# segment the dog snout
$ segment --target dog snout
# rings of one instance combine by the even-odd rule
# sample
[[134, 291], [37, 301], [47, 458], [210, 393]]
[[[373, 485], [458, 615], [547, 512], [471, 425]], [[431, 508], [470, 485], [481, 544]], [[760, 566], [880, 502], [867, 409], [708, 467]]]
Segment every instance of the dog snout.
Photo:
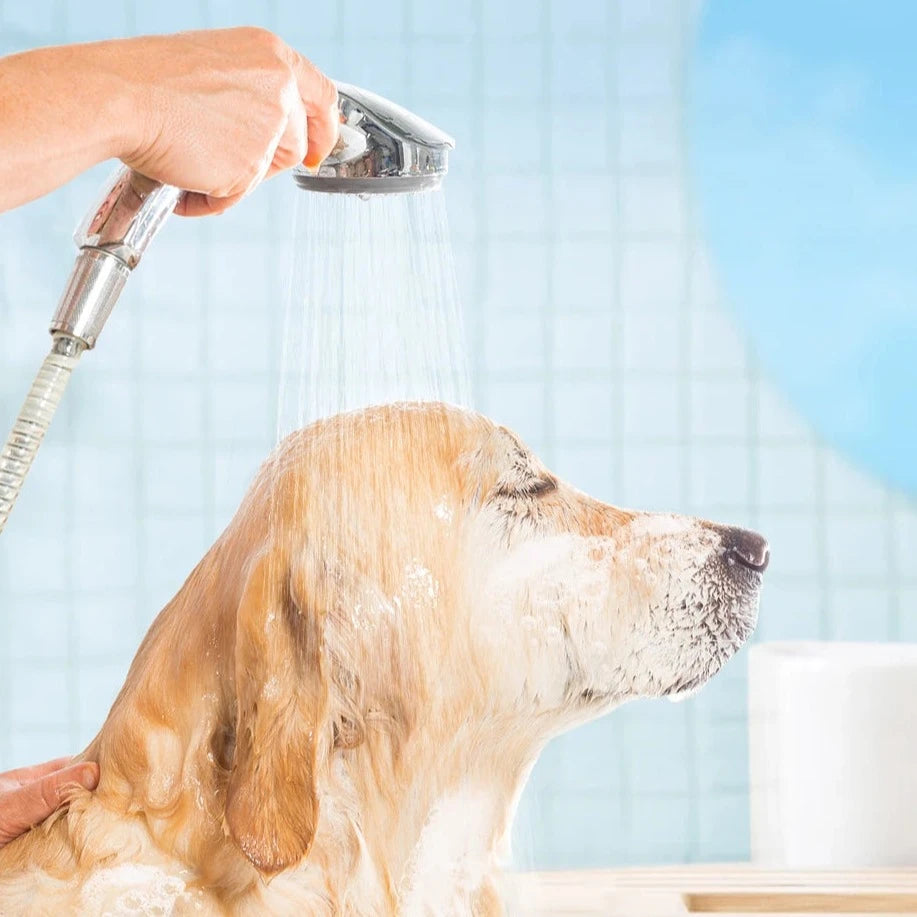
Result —
[[767, 568], [770, 557], [768, 541], [758, 533], [740, 528], [729, 527], [722, 530], [722, 541], [725, 559], [728, 564], [735, 564], [758, 573], [763, 573]]

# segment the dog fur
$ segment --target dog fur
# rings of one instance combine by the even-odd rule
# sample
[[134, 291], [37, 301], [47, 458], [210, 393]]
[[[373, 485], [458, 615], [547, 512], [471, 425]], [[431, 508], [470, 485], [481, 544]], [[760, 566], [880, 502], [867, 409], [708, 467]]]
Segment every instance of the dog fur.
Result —
[[103, 727], [80, 758], [99, 761], [102, 779], [94, 794], [74, 789], [68, 808], [0, 851], [0, 914], [500, 914], [498, 876], [516, 803], [539, 752], [552, 737], [635, 697], [659, 697], [695, 689], [713, 675], [750, 635], [756, 616], [761, 572], [728, 562], [724, 546], [731, 529], [684, 517], [626, 511], [600, 503], [554, 478], [513, 434], [472, 413], [440, 405], [391, 405], [331, 418], [288, 438], [265, 463], [233, 521], [151, 626]]

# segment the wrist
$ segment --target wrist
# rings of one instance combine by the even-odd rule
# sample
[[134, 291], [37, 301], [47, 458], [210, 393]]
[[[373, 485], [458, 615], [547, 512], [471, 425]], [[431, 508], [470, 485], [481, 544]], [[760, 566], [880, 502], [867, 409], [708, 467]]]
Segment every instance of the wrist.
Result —
[[152, 108], [148, 82], [144, 78], [145, 66], [139, 46], [141, 39], [120, 39], [95, 43], [86, 47], [91, 48], [90, 72], [92, 84], [90, 91], [97, 97], [100, 122], [100, 135], [105, 146], [107, 159], [136, 160], [142, 151], [148, 147], [157, 132], [151, 117]]

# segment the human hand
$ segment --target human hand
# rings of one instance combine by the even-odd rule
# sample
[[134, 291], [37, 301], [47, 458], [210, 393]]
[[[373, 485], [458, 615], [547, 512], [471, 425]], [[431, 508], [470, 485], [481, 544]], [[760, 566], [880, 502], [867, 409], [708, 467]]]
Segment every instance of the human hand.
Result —
[[338, 136], [337, 91], [332, 81], [271, 32], [256, 28], [232, 28], [103, 42], [96, 46], [102, 68], [119, 76], [134, 109], [118, 155], [125, 163], [148, 177], [188, 190], [176, 212], [189, 216], [221, 213], [274, 173], [303, 163], [314, 168], [329, 154]]
[[21, 768], [0, 774], [0, 848], [33, 826], [44, 820], [66, 801], [65, 790], [76, 785], [92, 791], [99, 781], [99, 765], [94, 762], [70, 763], [72, 759], [65, 757], [36, 766]]

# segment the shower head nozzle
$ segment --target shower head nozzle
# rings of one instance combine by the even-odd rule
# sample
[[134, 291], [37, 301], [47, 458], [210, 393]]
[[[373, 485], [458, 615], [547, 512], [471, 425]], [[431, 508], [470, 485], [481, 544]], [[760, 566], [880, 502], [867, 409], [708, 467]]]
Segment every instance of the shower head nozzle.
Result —
[[438, 187], [447, 171], [449, 151], [454, 148], [454, 140], [442, 131], [398, 105], [360, 88], [338, 83], [338, 102], [341, 120], [338, 144], [315, 172], [299, 167], [293, 171], [298, 186], [309, 191], [359, 194], [388, 194], [430, 190]]

